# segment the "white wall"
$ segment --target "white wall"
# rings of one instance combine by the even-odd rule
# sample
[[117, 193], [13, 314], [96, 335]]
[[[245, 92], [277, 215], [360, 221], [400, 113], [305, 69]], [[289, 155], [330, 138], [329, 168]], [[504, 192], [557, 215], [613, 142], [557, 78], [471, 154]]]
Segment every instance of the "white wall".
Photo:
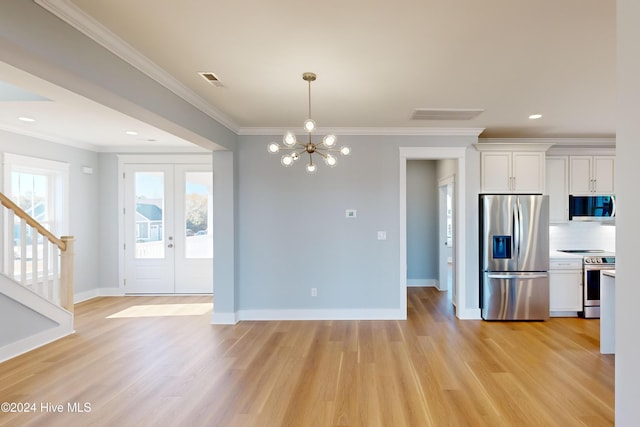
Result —
[[443, 160], [438, 160], [436, 163], [436, 171], [438, 180], [450, 177], [455, 175], [457, 167], [456, 165], [456, 161], [452, 159], [445, 159]]
[[567, 249], [600, 249], [613, 252], [615, 251], [615, 239], [616, 227], [613, 225], [606, 225], [596, 222], [571, 221], [565, 224], [555, 224], [550, 226], [549, 236], [550, 242], [550, 250]]
[[638, 282], [638, 244], [640, 236], [638, 185], [640, 181], [640, 170], [638, 166], [640, 157], [640, 121], [637, 116], [640, 109], [640, 52], [637, 47], [640, 36], [640, 3], [636, 0], [617, 0], [617, 59], [618, 115], [616, 163], [616, 187], [618, 208], [616, 222], [616, 282], [615, 393], [616, 425], [621, 427], [636, 426], [640, 417], [640, 406], [637, 401], [640, 390], [640, 340], [638, 340], [638, 308], [640, 300], [640, 286]]

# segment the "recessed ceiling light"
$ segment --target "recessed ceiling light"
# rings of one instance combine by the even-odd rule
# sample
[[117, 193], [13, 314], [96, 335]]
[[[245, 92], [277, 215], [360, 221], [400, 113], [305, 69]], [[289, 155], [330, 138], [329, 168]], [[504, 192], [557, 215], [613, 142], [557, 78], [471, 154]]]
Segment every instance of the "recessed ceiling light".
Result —
[[543, 116], [540, 114], [533, 114], [529, 116], [529, 119], [534, 120], [541, 118]]
[[18, 116], [18, 120], [25, 122], [35, 122], [35, 119], [29, 117], [23, 116], [19, 117]]
[[134, 131], [127, 131], [125, 132], [127, 135], [131, 135], [133, 136], [138, 135], [138, 132]]

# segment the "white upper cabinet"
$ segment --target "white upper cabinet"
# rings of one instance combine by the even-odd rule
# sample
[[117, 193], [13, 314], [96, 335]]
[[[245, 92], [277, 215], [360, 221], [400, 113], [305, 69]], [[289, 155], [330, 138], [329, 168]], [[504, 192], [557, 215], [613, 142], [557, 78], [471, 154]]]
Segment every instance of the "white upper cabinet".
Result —
[[476, 144], [476, 146], [481, 152], [481, 192], [486, 193], [543, 193], [545, 177], [545, 145], [542, 150], [534, 151], [494, 151], [486, 147], [492, 144]]
[[615, 194], [615, 182], [614, 178], [615, 160], [615, 156], [570, 156], [570, 174], [569, 193], [574, 195], [585, 194]]

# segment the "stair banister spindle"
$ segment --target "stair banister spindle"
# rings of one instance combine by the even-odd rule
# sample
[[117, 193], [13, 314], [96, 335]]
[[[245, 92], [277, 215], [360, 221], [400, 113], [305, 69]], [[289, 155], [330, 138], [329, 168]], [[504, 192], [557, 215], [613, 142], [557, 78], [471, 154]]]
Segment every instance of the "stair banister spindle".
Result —
[[52, 300], [53, 296], [51, 292], [49, 274], [49, 248], [50, 244], [47, 239], [43, 239], [42, 267], [43, 274], [42, 275], [42, 282], [43, 294], [48, 300]]
[[15, 216], [14, 211], [9, 209], [8, 211], [6, 227], [7, 227], [7, 239], [10, 237], [12, 241], [12, 245], [10, 245], [10, 249], [5, 256], [6, 268], [6, 272], [9, 277], [14, 278], [15, 262], [15, 236], [14, 232], [15, 228]]
[[32, 235], [31, 244], [31, 279], [32, 289], [37, 293], [42, 296], [44, 296], [41, 285], [39, 287], [38, 274], [38, 257], [39, 259], [38, 242], [39, 235], [38, 230], [31, 226], [31, 237]]
[[27, 256], [26, 228], [27, 224], [26, 221], [21, 217], [20, 226], [20, 236], [19, 234], [20, 242], [21, 255], [20, 264], [20, 269], [21, 273], [20, 277], [20, 281], [23, 286], [26, 286], [27, 282], [26, 280], [27, 270], [27, 262], [26, 264]]

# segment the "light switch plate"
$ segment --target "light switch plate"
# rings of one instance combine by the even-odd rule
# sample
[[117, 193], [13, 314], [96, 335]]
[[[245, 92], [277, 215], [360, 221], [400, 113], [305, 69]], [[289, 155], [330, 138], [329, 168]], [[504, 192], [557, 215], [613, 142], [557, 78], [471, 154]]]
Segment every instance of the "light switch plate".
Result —
[[357, 216], [357, 211], [354, 209], [347, 209], [346, 212], [346, 218], [351, 219], [355, 219]]

